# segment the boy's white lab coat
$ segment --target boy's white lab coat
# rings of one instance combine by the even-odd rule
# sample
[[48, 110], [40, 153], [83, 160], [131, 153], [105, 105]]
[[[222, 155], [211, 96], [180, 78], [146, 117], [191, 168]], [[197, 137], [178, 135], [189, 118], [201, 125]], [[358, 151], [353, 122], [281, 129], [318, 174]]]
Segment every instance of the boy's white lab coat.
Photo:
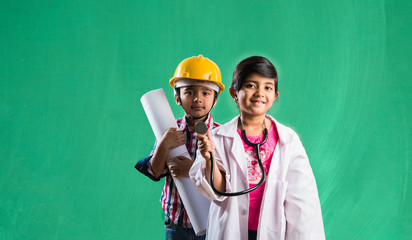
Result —
[[[261, 207], [257, 239], [264, 240], [320, 240], [325, 239], [321, 211], [315, 179], [305, 151], [298, 136], [294, 131], [271, 118], [275, 123], [280, 137], [275, 150], [267, 178]], [[210, 209], [206, 239], [215, 240], [221, 239], [226, 240], [237, 239], [248, 240], [248, 214], [249, 194], [233, 197], [226, 197], [215, 194], [205, 178], [205, 160], [198, 151], [197, 158], [190, 171], [190, 178], [204, 195], [213, 200]], [[215, 159], [220, 170], [226, 172], [226, 192], [237, 192], [248, 188], [247, 167], [242, 140], [237, 132], [238, 116], [231, 121], [212, 131], [211, 135], [215, 146]]]

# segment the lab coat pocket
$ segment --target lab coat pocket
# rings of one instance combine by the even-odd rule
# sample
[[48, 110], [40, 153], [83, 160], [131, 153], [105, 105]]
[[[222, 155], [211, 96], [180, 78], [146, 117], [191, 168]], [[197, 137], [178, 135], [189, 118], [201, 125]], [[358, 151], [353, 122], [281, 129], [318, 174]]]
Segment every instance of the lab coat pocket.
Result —
[[286, 223], [284, 209], [284, 204], [287, 186], [288, 182], [284, 181], [277, 181], [267, 186], [266, 192], [264, 199], [262, 203], [260, 223], [262, 228], [260, 229], [264, 232], [266, 230], [268, 235], [272, 235], [273, 239], [284, 239], [280, 236], [284, 236], [286, 228]]

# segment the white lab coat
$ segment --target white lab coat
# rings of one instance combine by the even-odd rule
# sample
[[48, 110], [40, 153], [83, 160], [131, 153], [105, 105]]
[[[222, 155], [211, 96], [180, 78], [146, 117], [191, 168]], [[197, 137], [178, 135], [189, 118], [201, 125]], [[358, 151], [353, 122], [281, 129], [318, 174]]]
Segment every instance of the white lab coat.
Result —
[[[315, 179], [306, 153], [297, 134], [291, 129], [279, 123], [269, 116], [275, 123], [280, 137], [274, 152], [269, 172], [266, 181], [260, 214], [257, 239], [264, 240], [321, 240], [325, 239], [321, 210]], [[233, 197], [226, 197], [215, 194], [205, 178], [205, 160], [198, 151], [197, 157], [190, 171], [190, 179], [204, 195], [212, 200], [209, 212], [207, 232], [207, 239], [214, 240], [230, 240], [234, 239], [247, 240], [248, 236], [248, 220], [249, 194]], [[237, 131], [238, 116], [229, 122], [213, 130], [211, 134], [215, 147], [215, 157], [219, 169], [226, 173], [226, 192], [237, 192], [248, 188], [247, 167], [243, 143]]]

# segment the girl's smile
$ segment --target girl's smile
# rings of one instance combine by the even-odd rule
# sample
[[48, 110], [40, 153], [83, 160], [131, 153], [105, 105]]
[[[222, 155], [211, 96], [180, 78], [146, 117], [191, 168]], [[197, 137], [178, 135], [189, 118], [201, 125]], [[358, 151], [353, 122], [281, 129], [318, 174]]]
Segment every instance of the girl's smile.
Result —
[[238, 99], [238, 105], [242, 116], [258, 116], [265, 115], [272, 105], [274, 101], [278, 96], [278, 92], [275, 92], [275, 79], [269, 78], [264, 77], [258, 74], [250, 74], [245, 80], [240, 90], [237, 93], [234, 89], [230, 89], [231, 94], [234, 99]]
[[260, 105], [262, 105], [266, 103], [266, 102], [259, 100], [252, 100], [254, 99], [250, 100], [253, 104]]

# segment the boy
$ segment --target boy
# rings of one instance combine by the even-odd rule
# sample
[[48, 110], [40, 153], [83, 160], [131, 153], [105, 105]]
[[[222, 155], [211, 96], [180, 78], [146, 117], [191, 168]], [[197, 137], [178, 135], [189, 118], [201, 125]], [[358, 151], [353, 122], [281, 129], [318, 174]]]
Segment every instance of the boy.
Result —
[[[212, 129], [220, 125], [214, 122], [209, 111], [215, 106], [219, 94], [225, 89], [222, 83], [220, 70], [216, 64], [209, 59], [200, 55], [197, 57], [191, 57], [184, 60], [179, 64], [173, 77], [169, 82], [170, 86], [174, 88], [175, 98], [176, 104], [183, 107], [185, 114], [183, 118], [177, 120], [178, 129], [172, 128], [165, 133], [160, 141], [156, 143], [149, 157], [144, 158], [137, 163], [135, 168], [153, 180], [158, 182], [161, 178], [166, 177], [165, 183], [160, 200], [165, 214], [165, 238], [168, 240], [180, 239], [178, 240], [191, 239], [205, 239], [205, 235], [201, 236], [196, 236], [180, 198], [172, 177], [187, 177], [190, 169], [196, 156], [197, 142], [194, 126], [196, 122], [201, 121], [205, 122], [208, 128]], [[166, 163], [169, 150], [184, 144], [185, 144], [192, 159], [188, 159], [180, 156], [171, 160], [175, 163], [168, 168]]]

